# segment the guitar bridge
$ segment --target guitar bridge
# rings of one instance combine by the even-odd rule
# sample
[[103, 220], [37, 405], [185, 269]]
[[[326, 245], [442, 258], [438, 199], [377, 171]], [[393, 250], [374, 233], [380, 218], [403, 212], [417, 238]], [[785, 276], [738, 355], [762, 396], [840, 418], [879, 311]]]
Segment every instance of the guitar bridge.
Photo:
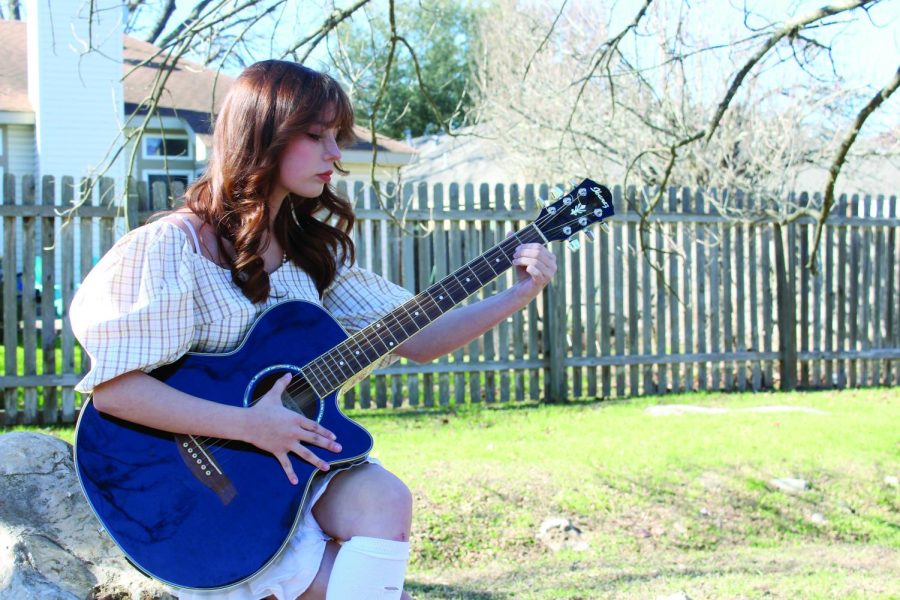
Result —
[[192, 435], [175, 435], [174, 437], [179, 453], [192, 475], [205, 486], [215, 493], [223, 505], [228, 505], [237, 495], [236, 489], [230, 480], [223, 472], [216, 460], [203, 444]]

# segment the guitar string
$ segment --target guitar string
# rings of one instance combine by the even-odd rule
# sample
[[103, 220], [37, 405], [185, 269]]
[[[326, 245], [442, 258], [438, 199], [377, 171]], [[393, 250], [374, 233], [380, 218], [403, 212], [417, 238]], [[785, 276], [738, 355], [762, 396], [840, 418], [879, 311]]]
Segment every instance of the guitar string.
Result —
[[[491, 248], [486, 252], [467, 263], [450, 274], [444, 281], [453, 277], [460, 271], [468, 267], [475, 275], [482, 287], [486, 286], [492, 280], [504, 273], [510, 268], [512, 260], [507, 254], [503, 246], [508, 242], [512, 241], [531, 227], [536, 226], [544, 237], [552, 237], [563, 230], [564, 228], [573, 224], [578, 223], [579, 218], [574, 218], [568, 221], [546, 229], [546, 230], [539, 226], [542, 224], [542, 217], [539, 216], [531, 225], [529, 225], [510, 236]], [[496, 250], [500, 252], [510, 261], [510, 266], [506, 266], [498, 273], [491, 267], [490, 263], [482, 262], [480, 266], [476, 265], [476, 267], [469, 266]], [[384, 346], [384, 341], [376, 330], [375, 323], [373, 323], [356, 333], [353, 338], [359, 338], [358, 345], [368, 343], [370, 349], [375, 349], [375, 342], [371, 340], [373, 332], [378, 339]], [[212, 452], [218, 448], [230, 445], [234, 440], [224, 438], [204, 437], [196, 440], [198, 444], [202, 445], [207, 451]], [[285, 390], [293, 401], [293, 395], [303, 393], [312, 389], [311, 384], [304, 378], [296, 383], [290, 383]], [[440, 307], [432, 296], [426, 290], [415, 296], [401, 306], [412, 303], [414, 299], [421, 305], [421, 301], [431, 301], [443, 315], [444, 311]], [[418, 322], [409, 314], [408, 310], [403, 310], [406, 316], [394, 317], [395, 322], [406, 332], [404, 325], [418, 325]], [[300, 405], [294, 404], [293, 411], [303, 413], [306, 406], [311, 403], [305, 402]], [[543, 217], [544, 222], [556, 219], [558, 215], [549, 213]], [[383, 318], [375, 322], [379, 323], [392, 315], [398, 309], [394, 309], [387, 317]], [[367, 367], [381, 356], [379, 356], [369, 362], [363, 369]], [[346, 344], [351, 337], [334, 347], [336, 348], [342, 344]], [[303, 366], [304, 368], [319, 359], [317, 358]], [[454, 300], [454, 303], [451, 309], [465, 298], [458, 301]], [[465, 292], [465, 288], [457, 279], [457, 283]], [[258, 399], [251, 401], [250, 407], [255, 405]], [[313, 392], [313, 397], [316, 401], [321, 400]], [[481, 283], [483, 276], [488, 278], [485, 283]], [[335, 349], [333, 348], [322, 355], [324, 356]], [[334, 373], [332, 368], [326, 364], [331, 372]], [[601, 216], [600, 222], [606, 217]], [[416, 329], [414, 333], [420, 331], [421, 329]], [[211, 440], [216, 440], [215, 442], [209, 443]], [[471, 295], [474, 291], [466, 295]], [[337, 368], [338, 364], [333, 366]], [[487, 268], [482, 268], [486, 265]]]

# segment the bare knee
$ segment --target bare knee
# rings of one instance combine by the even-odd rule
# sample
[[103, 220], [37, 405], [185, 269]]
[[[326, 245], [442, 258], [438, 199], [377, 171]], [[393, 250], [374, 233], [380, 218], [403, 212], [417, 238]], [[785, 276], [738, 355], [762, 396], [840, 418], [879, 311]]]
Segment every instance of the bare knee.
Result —
[[333, 537], [343, 540], [356, 536], [367, 536], [404, 541], [409, 540], [413, 501], [411, 491], [399, 478], [377, 465], [365, 465], [336, 476], [322, 497], [313, 508], [314, 516], [324, 531]]

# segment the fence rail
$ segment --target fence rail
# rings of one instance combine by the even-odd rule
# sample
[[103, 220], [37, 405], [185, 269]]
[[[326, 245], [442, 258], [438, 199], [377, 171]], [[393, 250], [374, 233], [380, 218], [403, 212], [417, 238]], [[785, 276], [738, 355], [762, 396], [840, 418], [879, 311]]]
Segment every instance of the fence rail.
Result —
[[[709, 200], [716, 191], [672, 189], [651, 217], [641, 252], [640, 196], [617, 188], [611, 229], [575, 253], [559, 242], [551, 244], [560, 266], [556, 280], [541, 297], [478, 340], [427, 366], [402, 361], [382, 370], [344, 394], [345, 406], [431, 405], [588, 397], [620, 397], [697, 390], [750, 390], [887, 385], [900, 384], [900, 253], [896, 196], [842, 196], [825, 226], [814, 274], [803, 267], [809, 259], [815, 225], [810, 218], [789, 223], [735, 221], [717, 212]], [[3, 424], [73, 422], [82, 399], [72, 390], [90, 362], [73, 337], [66, 313], [77, 283], [128, 224], [139, 223], [168, 204], [165, 188], [132, 187], [128, 213], [110, 204], [117, 192], [110, 180], [93, 187], [71, 178], [18, 179], [5, 175], [0, 213], [4, 229], [2, 299], [3, 357]], [[406, 185], [382, 208], [369, 187], [357, 181], [341, 188], [354, 201], [358, 218], [354, 233], [359, 263], [417, 292], [527, 224], [537, 213], [536, 197], [547, 197], [547, 185]], [[514, 283], [507, 272], [470, 300], [495, 293]], [[751, 207], [753, 197], [735, 191], [728, 200], [738, 206]], [[815, 206], [820, 200], [800, 193], [798, 202]], [[77, 197], [86, 199], [82, 206], [61, 217]]]

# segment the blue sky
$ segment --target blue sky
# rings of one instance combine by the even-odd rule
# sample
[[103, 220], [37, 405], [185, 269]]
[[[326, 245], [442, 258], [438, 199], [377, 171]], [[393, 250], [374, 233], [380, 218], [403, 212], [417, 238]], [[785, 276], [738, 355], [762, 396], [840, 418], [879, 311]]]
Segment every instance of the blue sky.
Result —
[[[900, 0], [884, 0], [871, 9], [868, 19], [856, 11], [853, 19], [841, 16], [830, 19], [833, 25], [807, 33], [821, 42], [833, 45], [835, 68], [848, 87], [858, 89], [867, 98], [890, 80], [900, 64]], [[694, 0], [684, 3], [679, 0], [657, 0], [653, 9], [671, 11], [686, 7], [687, 17], [684, 21], [691, 37], [699, 42], [717, 44], [748, 35], [748, 31], [743, 22], [744, 0]], [[288, 0], [273, 36], [274, 46], [270, 52], [267, 44], [255, 58], [260, 59], [279, 55], [282, 48], [317, 28], [331, 11], [332, 3], [328, 0]], [[745, 0], [751, 12], [764, 15], [771, 20], [781, 22], [828, 4], [833, 0]], [[616, 33], [634, 17], [644, 0], [607, 0], [608, 30]], [[810, 78], [789, 61], [766, 73], [773, 86], [799, 78]], [[900, 101], [893, 99], [880, 112], [878, 119], [881, 125], [894, 126], [900, 117]], [[722, 81], [712, 85], [708, 91], [719, 96], [732, 73], [723, 73]], [[321, 68], [326, 55], [320, 49], [307, 61], [310, 66]], [[827, 60], [818, 60], [816, 64], [826, 78], [831, 79]], [[585, 3], [593, 7], [598, 0], [568, 0], [569, 6]], [[180, 2], [178, 17], [188, 11], [193, 3]], [[767, 23], [760, 18], [754, 18], [748, 24], [759, 27]], [[344, 9], [352, 4], [351, 0], [337, 0], [337, 6]], [[383, 11], [387, 3], [378, 0], [372, 5]], [[742, 55], [734, 55], [733, 60], [743, 60]], [[727, 57], [727, 51], [723, 51], [718, 58]], [[552, 0], [557, 7], [563, 0]], [[425, 3], [429, 0], [409, 0]], [[530, 0], [541, 5], [542, 0]]]

